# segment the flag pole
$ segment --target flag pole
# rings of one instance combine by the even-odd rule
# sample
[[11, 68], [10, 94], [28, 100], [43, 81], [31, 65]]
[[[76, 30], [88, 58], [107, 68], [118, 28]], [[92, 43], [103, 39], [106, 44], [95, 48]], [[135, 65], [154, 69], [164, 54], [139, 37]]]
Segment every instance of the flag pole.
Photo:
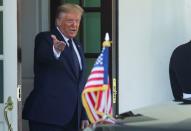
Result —
[[109, 33], [107, 32], [105, 35], [105, 41], [103, 43], [103, 47], [111, 47], [111, 42], [109, 37]]
[[[110, 47], [111, 46], [111, 42], [108, 40], [110, 40], [108, 31], [105, 35], [105, 41], [103, 43], [103, 48], [106, 47]], [[103, 118], [103, 119], [107, 119], [108, 115], [108, 111], [107, 102], [107, 93], [106, 93], [107, 91], [107, 90], [104, 92], [106, 95], [104, 95], [105, 97], [105, 114]], [[109, 56], [109, 55], [108, 54], [108, 56]]]
[[[103, 120], [106, 120], [110, 118], [108, 110], [107, 96], [107, 92], [107, 91], [106, 89], [104, 93], [106, 94], [105, 96], [104, 94], [105, 98], [105, 110], [103, 118]], [[109, 33], [107, 32], [105, 35], [105, 41], [103, 43], [103, 48], [111, 47], [111, 42], [109, 37]], [[105, 86], [105, 85], [104, 84], [104, 86]]]

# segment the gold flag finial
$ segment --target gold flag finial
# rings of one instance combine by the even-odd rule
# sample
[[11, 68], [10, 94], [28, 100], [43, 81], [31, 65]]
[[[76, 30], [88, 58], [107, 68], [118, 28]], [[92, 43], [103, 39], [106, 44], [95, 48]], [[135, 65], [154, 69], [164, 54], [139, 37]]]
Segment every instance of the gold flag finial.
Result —
[[103, 43], [103, 47], [110, 47], [111, 45], [111, 41], [109, 39], [109, 33], [106, 33], [105, 36], [105, 41]]

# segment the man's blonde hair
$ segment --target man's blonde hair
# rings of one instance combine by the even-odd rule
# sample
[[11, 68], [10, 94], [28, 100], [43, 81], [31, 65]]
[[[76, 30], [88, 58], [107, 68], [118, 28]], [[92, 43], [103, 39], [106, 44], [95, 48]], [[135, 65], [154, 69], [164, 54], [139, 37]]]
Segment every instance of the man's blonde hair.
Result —
[[84, 11], [82, 7], [76, 4], [69, 3], [65, 3], [67, 4], [64, 4], [58, 7], [57, 9], [56, 18], [59, 18], [61, 13], [76, 13], [81, 15], [82, 16]]

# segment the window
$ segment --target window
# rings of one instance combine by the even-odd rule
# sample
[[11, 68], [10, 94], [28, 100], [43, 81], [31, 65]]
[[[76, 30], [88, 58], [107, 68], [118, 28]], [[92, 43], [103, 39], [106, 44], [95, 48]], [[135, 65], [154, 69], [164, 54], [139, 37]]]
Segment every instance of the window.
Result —
[[[51, 27], [54, 27], [55, 22], [55, 15], [57, 6], [58, 6], [63, 3], [75, 3], [80, 5], [85, 11], [84, 15], [83, 16], [81, 25], [78, 37], [83, 45], [82, 45], [84, 49], [88, 70], [87, 76], [88, 75], [96, 59], [101, 51], [102, 47], [102, 43], [104, 39], [106, 31], [107, 32], [109, 32], [110, 36], [110, 40], [112, 35], [111, 33], [112, 29], [112, 9], [111, 11], [112, 5], [112, 1], [110, 0], [62, 0], [54, 1], [56, 0], [51, 0], [51, 23]], [[111, 69], [110, 72], [111, 74]]]

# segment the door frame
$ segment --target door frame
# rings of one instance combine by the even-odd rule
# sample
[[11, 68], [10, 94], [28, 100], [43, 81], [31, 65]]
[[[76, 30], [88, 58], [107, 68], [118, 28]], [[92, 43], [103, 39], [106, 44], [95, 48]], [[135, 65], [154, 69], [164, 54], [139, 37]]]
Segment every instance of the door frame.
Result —
[[[14, 131], [18, 131], [18, 114], [17, 95], [17, 0], [11, 0], [13, 1], [5, 0], [3, 2], [3, 53], [4, 51], [3, 58], [3, 71], [4, 71], [3, 75], [4, 83], [3, 87], [4, 91], [4, 106], [7, 101], [8, 97], [11, 96], [13, 101], [13, 110], [10, 112], [8, 112], [8, 116], [12, 125], [12, 129], [13, 127]], [[5, 122], [3, 119], [4, 123], [4, 129], [7, 130], [7, 125], [6, 127]]]
[[118, 38], [118, 1], [114, 1], [116, 0], [112, 1], [112, 52], [111, 50], [112, 58], [111, 62], [112, 68], [112, 97], [113, 113], [114, 117], [118, 117], [119, 113], [119, 106], [118, 102], [119, 103], [118, 99], [119, 95], [118, 93], [119, 89], [118, 90], [119, 86], [118, 82], [119, 78], [118, 80], [119, 65], [118, 67], [119, 59], [118, 61], [119, 57], [118, 52], [119, 52], [118, 45], [119, 45]]
[[[22, 63], [21, 50], [21, 38], [20, 23], [19, 25], [21, 18], [20, 20], [21, 16], [21, 0], [17, 0], [17, 39], [18, 37], [17, 42], [17, 97], [19, 97], [18, 101], [17, 105], [18, 104], [17, 108], [18, 106], [18, 131], [22, 131], [22, 99], [21, 97], [22, 93], [21, 95], [22, 91], [22, 71], [21, 66], [22, 68], [21, 61]], [[20, 86], [20, 90], [19, 88]]]

